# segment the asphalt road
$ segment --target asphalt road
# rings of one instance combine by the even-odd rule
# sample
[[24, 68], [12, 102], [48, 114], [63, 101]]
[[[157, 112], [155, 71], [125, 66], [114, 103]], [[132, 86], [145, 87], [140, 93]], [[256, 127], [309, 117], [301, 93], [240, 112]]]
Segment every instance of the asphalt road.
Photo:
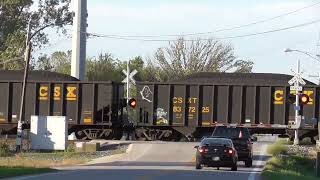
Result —
[[18, 178], [15, 179], [33, 179], [38, 180], [42, 179], [51, 180], [55, 179], [64, 180], [62, 179], [68, 180], [72, 179], [77, 180], [109, 179], [120, 180], [160, 180], [164, 179], [169, 180], [176, 180], [181, 179], [186, 180], [199, 178], [202, 180], [210, 179], [237, 180], [251, 180], [260, 179], [260, 173], [268, 157], [265, 155], [267, 145], [273, 141], [272, 138], [263, 138], [254, 143], [254, 160], [252, 168], [246, 168], [243, 162], [238, 162], [238, 171], [230, 171], [230, 168], [221, 168], [218, 170], [215, 168], [204, 168], [201, 170], [196, 170], [193, 163], [194, 159], [195, 149], [193, 148], [196, 143], [170, 142], [137, 142], [130, 145], [126, 154], [117, 155], [101, 158], [94, 161], [87, 165], [61, 168], [63, 172]]

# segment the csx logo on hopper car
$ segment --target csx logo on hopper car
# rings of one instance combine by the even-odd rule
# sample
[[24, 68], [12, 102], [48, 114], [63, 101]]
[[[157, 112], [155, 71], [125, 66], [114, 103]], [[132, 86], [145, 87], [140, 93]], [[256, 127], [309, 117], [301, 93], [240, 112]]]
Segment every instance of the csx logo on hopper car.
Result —
[[[274, 104], [279, 105], [285, 104], [284, 103], [284, 91], [282, 90], [275, 90], [274, 95]], [[303, 91], [303, 94], [306, 94], [309, 98], [309, 102], [306, 104], [311, 105], [313, 104], [313, 99], [312, 97], [314, 92], [311, 90], [307, 90]], [[295, 95], [296, 92], [294, 91], [290, 91], [290, 95], [291, 94]]]
[[[71, 86], [67, 86], [66, 89], [66, 100], [70, 101], [74, 101], [78, 98], [77, 97], [76, 93], [77, 87]], [[48, 100], [49, 96], [49, 87], [47, 86], [40, 86], [39, 89], [39, 100], [44, 100], [42, 101]], [[60, 86], [56, 86], [54, 87], [53, 98], [55, 100], [61, 100], [61, 88]]]

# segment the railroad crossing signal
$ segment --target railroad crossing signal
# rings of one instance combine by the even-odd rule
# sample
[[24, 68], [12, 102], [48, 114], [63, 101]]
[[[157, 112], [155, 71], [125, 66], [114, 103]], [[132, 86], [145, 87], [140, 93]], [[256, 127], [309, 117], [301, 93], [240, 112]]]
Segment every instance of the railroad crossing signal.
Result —
[[299, 86], [299, 84], [303, 85], [307, 84], [306, 83], [301, 76], [301, 74], [299, 73], [295, 73], [297, 72], [292, 71], [294, 75], [294, 77], [290, 80], [287, 82], [291, 85], [293, 85], [297, 87]]
[[[299, 104], [295, 106], [303, 105], [307, 104], [310, 100], [309, 96], [306, 94], [301, 94], [297, 95], [299, 96]], [[287, 101], [291, 104], [295, 104], [296, 99], [296, 95], [294, 94], [289, 94], [287, 98]], [[295, 107], [295, 110], [300, 110], [300, 108]]]
[[121, 104], [121, 108], [124, 108], [128, 106], [128, 104], [131, 108], [135, 108], [137, 106], [137, 102], [135, 98], [130, 98], [129, 100], [125, 98], [123, 100], [122, 98]]
[[300, 94], [302, 95], [299, 95], [300, 104], [307, 104], [309, 101], [309, 96], [305, 94]]
[[135, 108], [137, 104], [136, 100], [133, 98], [132, 97], [129, 101], [129, 103], [128, 103], [130, 107]]
[[301, 86], [290, 86], [290, 90], [293, 91], [302, 91], [303, 89], [303, 87]]
[[126, 78], [121, 82], [125, 83], [130, 82], [135, 85], [136, 83], [134, 78], [132, 77], [136, 74], [137, 74], [138, 71], [137, 70], [133, 70], [131, 73], [124, 70], [121, 71], [126, 75]]

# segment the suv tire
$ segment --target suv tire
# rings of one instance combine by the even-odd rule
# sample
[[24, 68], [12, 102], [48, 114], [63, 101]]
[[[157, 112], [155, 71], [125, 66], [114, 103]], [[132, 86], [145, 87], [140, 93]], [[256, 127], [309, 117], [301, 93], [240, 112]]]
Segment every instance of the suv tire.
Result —
[[196, 160], [196, 164], [195, 168], [198, 169], [202, 169], [201, 163], [199, 162], [198, 157]]
[[245, 161], [245, 167], [252, 167], [252, 159], [249, 159]]
[[231, 167], [231, 171], [237, 171], [237, 164], [235, 164]]

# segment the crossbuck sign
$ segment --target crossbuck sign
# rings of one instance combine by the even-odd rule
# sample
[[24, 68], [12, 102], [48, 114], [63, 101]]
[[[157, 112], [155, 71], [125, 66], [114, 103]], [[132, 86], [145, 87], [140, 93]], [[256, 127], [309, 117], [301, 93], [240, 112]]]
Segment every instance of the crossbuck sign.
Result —
[[129, 72], [131, 71], [128, 72], [124, 70], [122, 71], [126, 76], [126, 78], [121, 82], [125, 83], [130, 82], [134, 85], [136, 84], [135, 81], [136, 80], [132, 77], [139, 71], [135, 70], [133, 70], [130, 74]]
[[294, 75], [294, 77], [290, 80], [288, 82], [291, 86], [290, 85], [290, 90], [298, 91], [302, 91], [302, 86], [301, 86], [298, 84], [305, 85], [306, 83], [301, 76], [301, 74], [299, 73], [297, 73], [293, 71]]

